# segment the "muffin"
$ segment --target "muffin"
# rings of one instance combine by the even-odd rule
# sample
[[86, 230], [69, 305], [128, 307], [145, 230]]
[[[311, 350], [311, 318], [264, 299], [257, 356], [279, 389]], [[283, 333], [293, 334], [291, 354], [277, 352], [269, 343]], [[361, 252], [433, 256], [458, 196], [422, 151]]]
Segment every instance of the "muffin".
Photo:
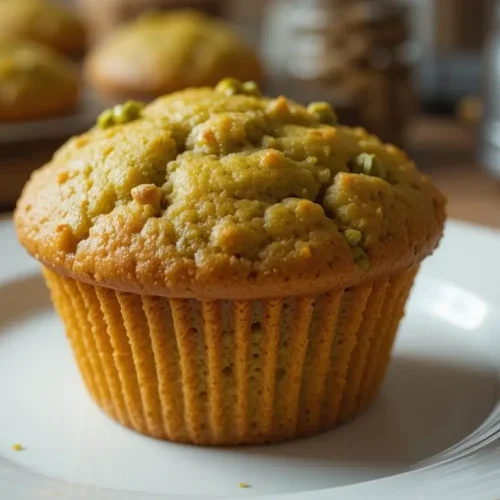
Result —
[[91, 51], [86, 61], [86, 76], [90, 84], [103, 96], [117, 99], [133, 97], [146, 99], [191, 86], [215, 85], [222, 78], [233, 77], [245, 80], [261, 80], [261, 69], [258, 58], [252, 49], [240, 40], [227, 24], [194, 11], [175, 11], [168, 13], [153, 12], [142, 15], [136, 20], [120, 27]]
[[90, 395], [109, 416], [138, 432], [159, 438], [206, 445], [228, 445], [281, 441], [330, 429], [362, 412], [375, 398], [386, 372], [395, 336], [419, 263], [438, 246], [445, 217], [443, 198], [401, 150], [381, 142], [362, 129], [337, 125], [334, 113], [326, 103], [313, 103], [306, 108], [281, 96], [275, 99], [261, 98], [255, 84], [226, 80], [215, 87], [190, 89], [162, 97], [144, 108], [138, 101], [119, 105], [101, 115], [95, 128], [65, 144], [28, 182], [16, 208], [15, 223], [21, 243], [43, 266], [44, 273]]
[[51, 117], [71, 111], [78, 104], [79, 92], [79, 82], [78, 73], [70, 61], [47, 47], [31, 42], [0, 42], [0, 121], [23, 121]]
[[83, 25], [79, 18], [61, 5], [48, 0], [0, 0], [0, 42], [16, 40], [29, 40], [41, 43], [50, 47], [59, 52], [69, 55], [75, 55], [83, 52], [85, 45], [85, 33]]
[[99, 41], [118, 25], [135, 18], [145, 12], [162, 10], [162, 11], [187, 8], [205, 12], [210, 15], [215, 16], [222, 17], [226, 10], [226, 0], [107, 0], [103, 2], [102, 0], [75, 0], [79, 10], [84, 16], [89, 30], [89, 34], [94, 42]]

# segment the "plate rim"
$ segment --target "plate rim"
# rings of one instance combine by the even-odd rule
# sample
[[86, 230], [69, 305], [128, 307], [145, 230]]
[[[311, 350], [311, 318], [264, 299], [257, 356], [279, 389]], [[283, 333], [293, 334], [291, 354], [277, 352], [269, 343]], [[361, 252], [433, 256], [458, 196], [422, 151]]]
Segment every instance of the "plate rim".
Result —
[[74, 109], [65, 114], [32, 120], [16, 122], [6, 122], [0, 123], [0, 146], [19, 145], [39, 140], [46, 140], [62, 138], [81, 133], [93, 125], [98, 115], [106, 106], [92, 91], [87, 88], [83, 88], [77, 104]]

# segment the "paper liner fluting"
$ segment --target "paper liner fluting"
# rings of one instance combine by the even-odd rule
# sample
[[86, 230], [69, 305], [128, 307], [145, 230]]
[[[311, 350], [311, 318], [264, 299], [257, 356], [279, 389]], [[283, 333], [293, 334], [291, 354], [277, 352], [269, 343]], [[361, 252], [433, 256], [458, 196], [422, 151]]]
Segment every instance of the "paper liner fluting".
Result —
[[331, 428], [356, 416], [374, 400], [384, 378], [397, 328], [416, 272], [414, 268], [397, 275], [341, 291], [332, 291], [314, 296], [287, 297], [269, 300], [207, 300], [181, 299], [125, 293], [82, 283], [45, 269], [44, 273], [55, 304], [65, 324], [67, 335], [84, 381], [91, 396], [106, 413], [124, 425], [144, 434], [174, 441], [211, 445], [225, 445], [279, 441], [312, 434]]

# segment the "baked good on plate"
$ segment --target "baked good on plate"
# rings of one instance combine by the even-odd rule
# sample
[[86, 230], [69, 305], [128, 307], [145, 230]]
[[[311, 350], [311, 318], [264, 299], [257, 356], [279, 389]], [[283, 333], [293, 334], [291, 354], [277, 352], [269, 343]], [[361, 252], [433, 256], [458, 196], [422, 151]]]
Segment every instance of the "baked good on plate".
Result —
[[150, 98], [191, 86], [215, 85], [222, 78], [233, 77], [245, 80], [260, 80], [262, 71], [258, 58], [253, 49], [241, 40], [228, 24], [195, 11], [183, 10], [163, 13], [159, 12], [146, 13], [135, 20], [117, 28], [91, 51], [86, 60], [86, 75], [89, 82], [99, 93], [107, 97], [120, 99], [132, 97]]
[[374, 399], [384, 378], [397, 328], [420, 262], [438, 246], [445, 218], [443, 197], [403, 152], [360, 129], [341, 126], [327, 103], [313, 103], [306, 108], [282, 97], [261, 98], [256, 84], [227, 80], [212, 88], [195, 88], [165, 96], [145, 107], [132, 101], [102, 113], [95, 128], [69, 141], [29, 181], [16, 208], [15, 221], [21, 243], [41, 264], [89, 392], [98, 405], [115, 420], [142, 433], [174, 441], [216, 445], [269, 442], [289, 439], [330, 429], [362, 412]]
[[16, 40], [29, 40], [41, 43], [50, 47], [59, 52], [69, 55], [78, 55], [82, 53], [85, 47], [85, 31], [84, 26], [78, 16], [69, 10], [62, 4], [52, 0], [0, 0], [0, 42]]
[[11, 122], [41, 119], [60, 115], [71, 111], [77, 104], [79, 99], [80, 87], [78, 72], [72, 62], [48, 47], [32, 42], [21, 41], [5, 42], [0, 42], [0, 122]]

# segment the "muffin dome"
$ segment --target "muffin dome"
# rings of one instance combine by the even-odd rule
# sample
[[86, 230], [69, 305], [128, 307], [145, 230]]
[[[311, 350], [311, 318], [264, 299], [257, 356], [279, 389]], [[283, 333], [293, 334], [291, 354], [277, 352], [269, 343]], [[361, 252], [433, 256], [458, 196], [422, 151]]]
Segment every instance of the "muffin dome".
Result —
[[89, 82], [103, 94], [125, 98], [132, 96], [145, 97], [153, 97], [192, 86], [215, 85], [220, 79], [231, 76], [245, 80], [259, 80], [261, 76], [260, 64], [254, 51], [240, 40], [238, 36], [224, 23], [194, 11], [179, 11], [167, 13], [153, 13], [145, 14], [136, 20], [120, 27], [101, 43], [90, 53], [86, 62], [86, 74]]
[[71, 140], [29, 180], [16, 209], [15, 222], [20, 242], [39, 260], [88, 392], [104, 412], [122, 424], [148, 436], [203, 445], [231, 445], [276, 442], [329, 430], [361, 414], [374, 400], [383, 382], [400, 319], [421, 260], [437, 246], [444, 225], [444, 200], [404, 153], [361, 130], [337, 125], [335, 115], [327, 103], [312, 103], [306, 108], [284, 98], [261, 98], [256, 83], [225, 80], [213, 88], [190, 89], [163, 97], [148, 106], [132, 100], [101, 113], [93, 130]]
[[60, 52], [67, 54], [74, 54], [83, 51], [85, 43], [85, 34], [83, 24], [75, 15], [61, 6], [46, 0], [0, 0], [0, 41], [23, 40], [30, 40], [42, 43]]
[[135, 292], [180, 297], [249, 298], [314, 293], [336, 288], [346, 288], [414, 265], [435, 248], [441, 235], [445, 216], [443, 198], [401, 150], [391, 145], [385, 145], [362, 129], [337, 125], [333, 111], [325, 103], [315, 103], [306, 108], [281, 96], [275, 99], [260, 97], [254, 84], [226, 81], [213, 88], [190, 89], [163, 97], [143, 108], [138, 102], [116, 107], [101, 116], [97, 126], [85, 134], [72, 139], [55, 154], [52, 161], [33, 175], [19, 202], [16, 214], [18, 232], [25, 247], [48, 267], [84, 282]]
[[71, 63], [64, 58], [47, 47], [29, 42], [0, 42], [0, 121], [17, 121], [49, 117], [68, 111], [77, 104], [79, 92], [79, 82], [77, 73]]

